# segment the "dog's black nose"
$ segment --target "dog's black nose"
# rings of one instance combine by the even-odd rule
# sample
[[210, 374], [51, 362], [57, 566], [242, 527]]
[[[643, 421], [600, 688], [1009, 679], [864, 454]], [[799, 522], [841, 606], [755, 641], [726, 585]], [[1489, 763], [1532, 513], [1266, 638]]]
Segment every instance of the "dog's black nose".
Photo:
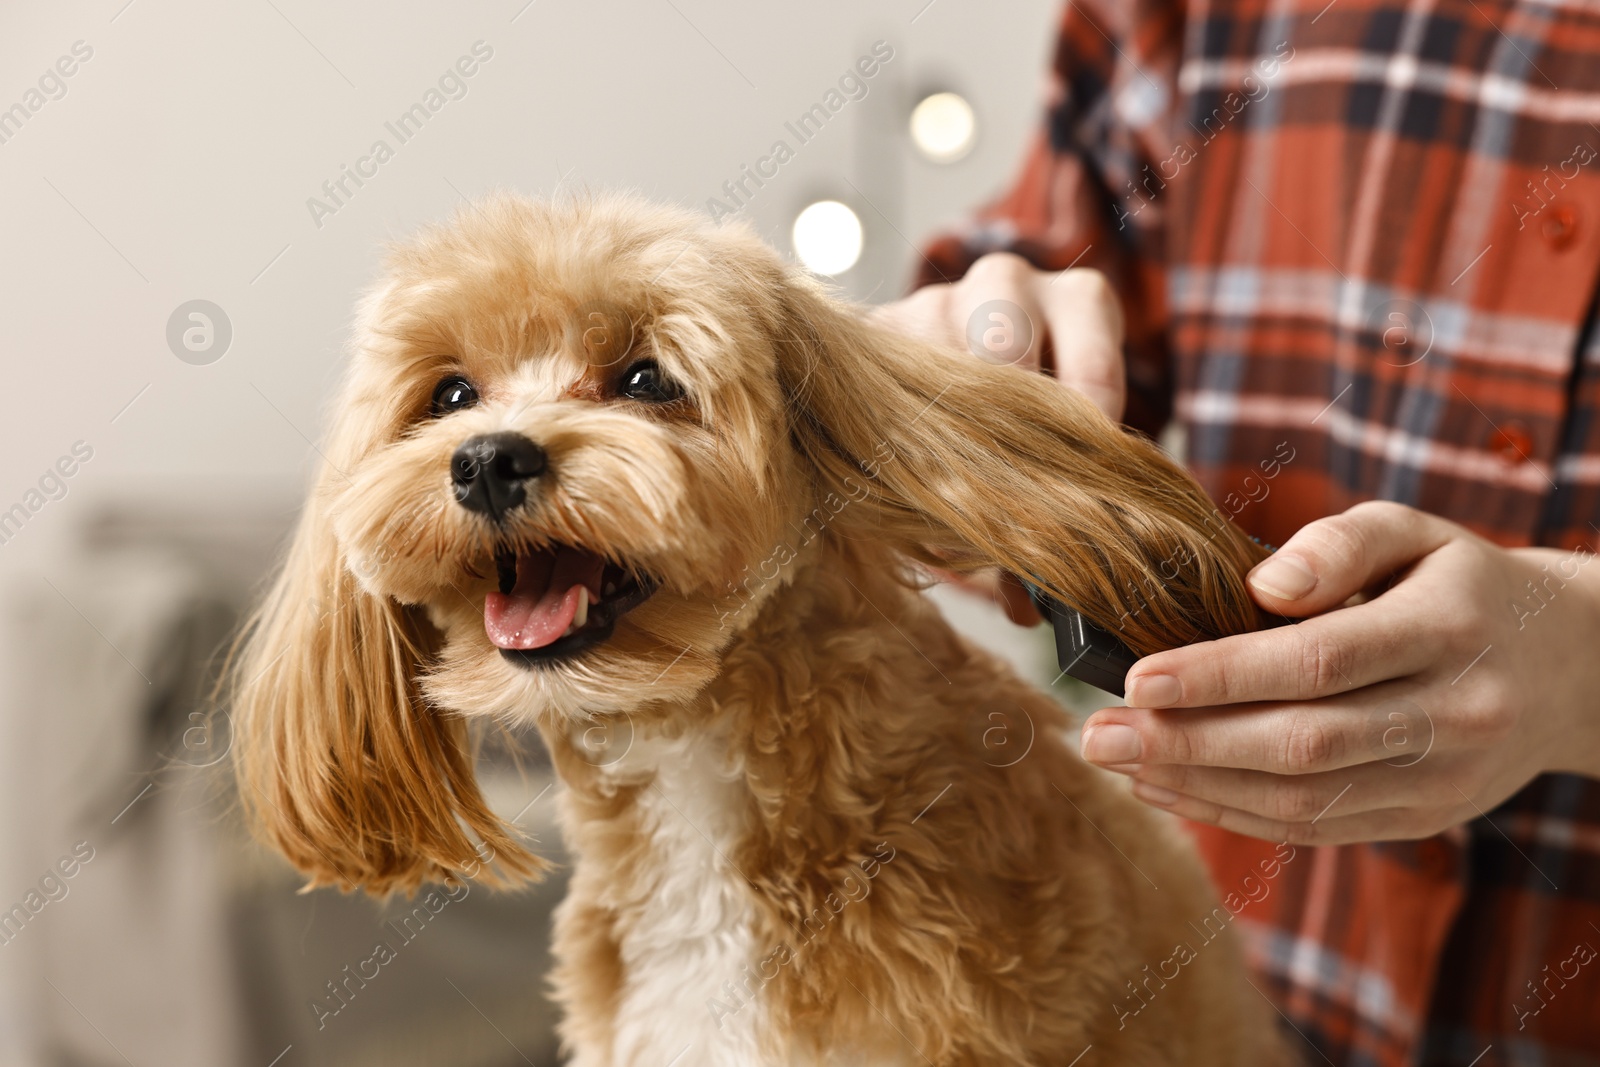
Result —
[[472, 437], [464, 442], [454, 453], [451, 464], [451, 475], [455, 497], [464, 507], [483, 514], [497, 522], [526, 499], [525, 483], [543, 473], [547, 466], [547, 456], [540, 446], [520, 434], [511, 431]]

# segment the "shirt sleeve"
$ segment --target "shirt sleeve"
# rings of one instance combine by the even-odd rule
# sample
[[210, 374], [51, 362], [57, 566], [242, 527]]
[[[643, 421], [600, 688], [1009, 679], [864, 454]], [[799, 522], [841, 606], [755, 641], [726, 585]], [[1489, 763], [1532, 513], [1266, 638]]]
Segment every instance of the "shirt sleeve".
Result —
[[1047, 270], [1089, 266], [1105, 273], [1120, 296], [1127, 319], [1128, 406], [1124, 421], [1154, 437], [1172, 416], [1172, 385], [1163, 264], [1165, 228], [1154, 161], [1170, 155], [1183, 38], [1183, 0], [1078, 0], [1065, 6], [1051, 65], [1044, 121], [1029, 145], [1020, 174], [1008, 190], [966, 222], [927, 243], [915, 285], [958, 280], [978, 257], [990, 252], [1010, 251]]

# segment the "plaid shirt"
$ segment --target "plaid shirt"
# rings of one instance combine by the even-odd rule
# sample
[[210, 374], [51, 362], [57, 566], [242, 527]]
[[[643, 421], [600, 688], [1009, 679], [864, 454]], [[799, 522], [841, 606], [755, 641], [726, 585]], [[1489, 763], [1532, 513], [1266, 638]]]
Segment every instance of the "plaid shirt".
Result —
[[[1250, 533], [1279, 544], [1303, 524], [1370, 498], [1393, 499], [1453, 520], [1504, 546], [1594, 547], [1600, 522], [1600, 342], [1593, 329], [1600, 251], [1600, 7], [1596, 0], [1185, 0], [1080, 0], [1064, 12], [1044, 126], [1013, 189], [962, 229], [930, 244], [921, 282], [955, 279], [983, 252], [1013, 250], [1045, 268], [1090, 265], [1109, 274], [1128, 310], [1129, 422], [1154, 434], [1176, 413], [1195, 475]], [[1311, 1045], [1309, 1064], [1600, 1065], [1600, 783], [1577, 775], [1541, 776], [1488, 815], [1428, 841], [1300, 849], [1239, 919], [1261, 984]], [[1195, 830], [1221, 890], [1239, 886], [1277, 847], [1201, 826]]]

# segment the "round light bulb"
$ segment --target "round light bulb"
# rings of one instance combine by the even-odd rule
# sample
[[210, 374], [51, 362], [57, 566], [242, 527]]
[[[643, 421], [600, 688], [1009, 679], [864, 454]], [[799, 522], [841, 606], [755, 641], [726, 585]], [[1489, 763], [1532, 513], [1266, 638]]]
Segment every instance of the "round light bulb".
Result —
[[926, 158], [935, 163], [951, 163], [968, 155], [975, 141], [976, 125], [973, 107], [961, 96], [952, 92], [940, 92], [928, 96], [918, 103], [911, 113], [910, 131], [913, 142]]
[[793, 225], [792, 238], [794, 249], [801, 262], [813, 272], [824, 275], [836, 275], [852, 267], [859, 259], [863, 246], [863, 228], [859, 218], [851, 208], [838, 201], [826, 200], [810, 204], [799, 213]]

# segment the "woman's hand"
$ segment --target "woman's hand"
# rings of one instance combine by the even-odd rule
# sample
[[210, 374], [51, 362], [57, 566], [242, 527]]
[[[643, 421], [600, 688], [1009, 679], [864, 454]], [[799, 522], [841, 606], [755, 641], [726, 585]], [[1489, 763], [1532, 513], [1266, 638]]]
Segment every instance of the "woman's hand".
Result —
[[925, 286], [904, 299], [875, 308], [873, 318], [883, 326], [951, 348], [967, 350], [982, 359], [1033, 370], [1050, 369], [1061, 382], [1088, 395], [1110, 418], [1120, 419], [1125, 401], [1125, 374], [1122, 351], [1124, 320], [1117, 296], [1102, 273], [1086, 268], [1044, 273], [1013, 253], [992, 253], [977, 259], [959, 282]]
[[[991, 253], [978, 259], [959, 282], [925, 286], [904, 299], [875, 308], [873, 318], [882, 326], [950, 348], [964, 349], [985, 360], [1035, 371], [1049, 369], [1059, 381], [1088, 395], [1110, 418], [1119, 419], [1125, 405], [1125, 373], [1122, 350], [1125, 323], [1118, 298], [1102, 273], [1086, 268], [1044, 273], [1013, 253]], [[1020, 625], [1035, 625], [1041, 620], [1019, 580], [997, 571], [952, 579], [972, 591], [992, 598]]]
[[1373, 502], [1306, 526], [1249, 575], [1254, 597], [1267, 611], [1307, 621], [1154, 654], [1141, 660], [1128, 675], [1128, 707], [1101, 710], [1087, 721], [1082, 738], [1085, 758], [1133, 776], [1135, 795], [1185, 817], [1268, 840], [1318, 844], [1424, 837], [1483, 814], [1542, 772], [1571, 772], [1600, 777], [1600, 566], [1591, 552], [1499, 548], [1454, 524], [1398, 504]]

